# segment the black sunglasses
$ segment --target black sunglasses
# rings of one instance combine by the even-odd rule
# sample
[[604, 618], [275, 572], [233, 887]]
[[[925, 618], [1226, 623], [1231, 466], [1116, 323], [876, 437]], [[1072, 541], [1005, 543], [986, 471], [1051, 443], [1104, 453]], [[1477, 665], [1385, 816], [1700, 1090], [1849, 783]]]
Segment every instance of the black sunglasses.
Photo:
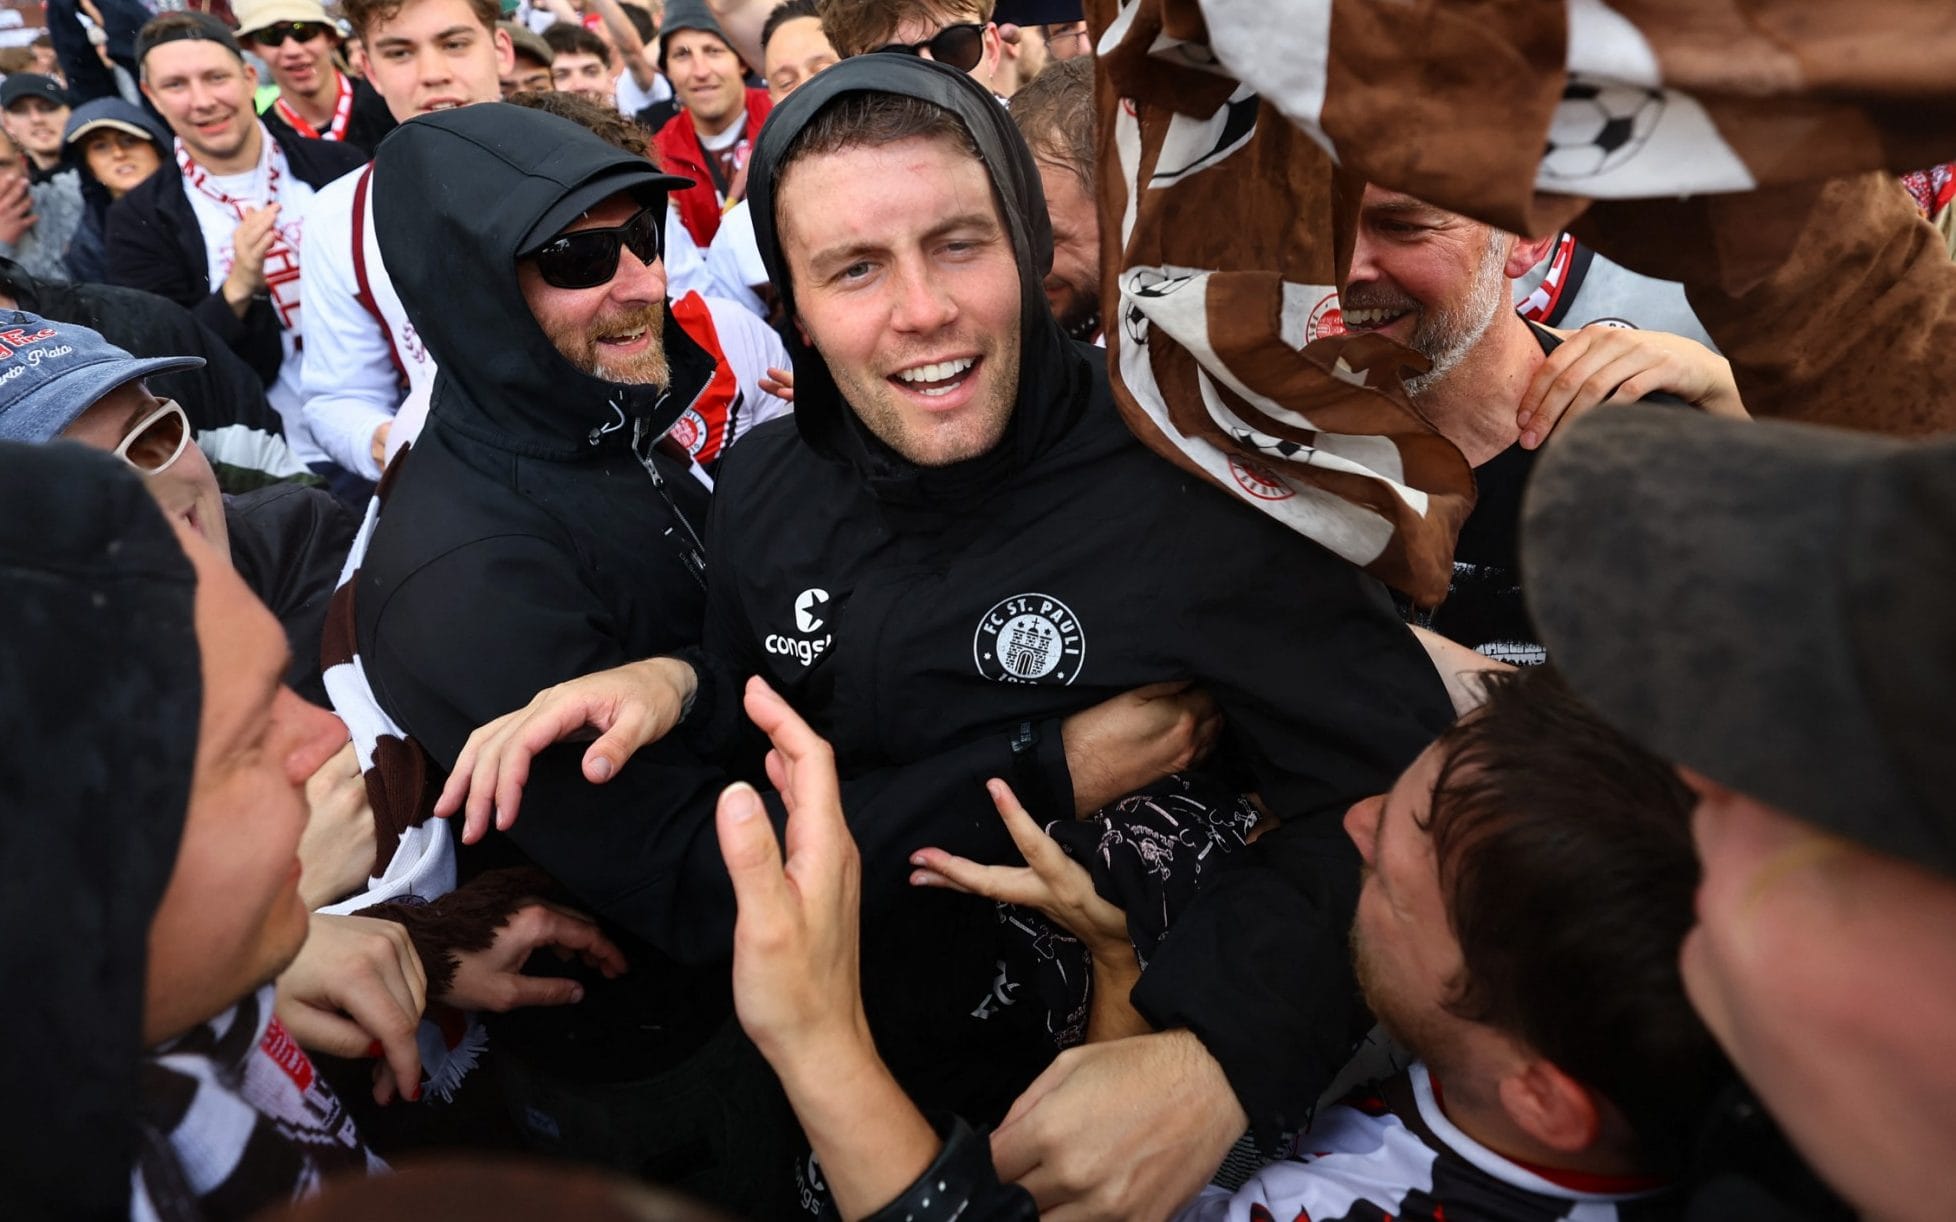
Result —
[[289, 37], [304, 43], [329, 32], [333, 28], [325, 24], [308, 22], [278, 23], [252, 32], [251, 40], [258, 45], [266, 47], [276, 47], [282, 45]]
[[621, 226], [580, 230], [558, 236], [529, 255], [544, 282], [560, 289], [584, 289], [606, 283], [616, 274], [621, 248], [628, 249], [647, 266], [661, 258], [661, 213], [646, 207]]
[[979, 64], [984, 55], [983, 34], [987, 23], [961, 23], [945, 27], [928, 39], [915, 44], [891, 43], [875, 49], [875, 53], [889, 53], [919, 56], [927, 49], [932, 59], [961, 71], [969, 72]]

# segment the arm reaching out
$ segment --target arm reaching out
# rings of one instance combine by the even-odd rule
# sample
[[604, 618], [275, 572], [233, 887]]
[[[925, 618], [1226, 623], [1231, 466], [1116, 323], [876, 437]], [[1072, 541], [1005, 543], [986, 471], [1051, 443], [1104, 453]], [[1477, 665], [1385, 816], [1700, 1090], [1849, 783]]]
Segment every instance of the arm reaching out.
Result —
[[717, 814], [718, 835], [739, 907], [734, 937], [733, 987], [739, 1021], [777, 1073], [820, 1162], [842, 1218], [860, 1219], [900, 1196], [930, 1167], [941, 1146], [935, 1132], [889, 1073], [875, 1049], [861, 1001], [858, 953], [860, 862], [843, 815], [832, 750], [764, 682], [749, 681], [745, 702], [749, 716], [773, 741], [766, 768], [787, 806], [786, 859], [754, 789], [740, 782], [723, 791]]

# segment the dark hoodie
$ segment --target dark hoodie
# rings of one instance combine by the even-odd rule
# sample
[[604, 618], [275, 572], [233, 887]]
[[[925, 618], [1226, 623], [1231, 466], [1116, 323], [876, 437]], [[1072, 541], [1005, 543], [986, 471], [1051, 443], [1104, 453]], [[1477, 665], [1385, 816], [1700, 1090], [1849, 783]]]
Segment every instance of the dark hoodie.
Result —
[[[637, 189], [661, 209], [660, 180], [645, 161], [612, 148], [572, 123], [540, 112], [490, 103], [411, 120], [382, 145], [375, 182], [376, 235], [403, 302], [440, 366], [426, 429], [383, 486], [383, 512], [353, 585], [356, 643], [377, 703], [445, 769], [475, 727], [526, 703], [542, 688], [596, 670], [698, 646], [705, 597], [686, 542], [703, 524], [706, 492], [685, 463], [651, 445], [707, 385], [713, 363], [669, 318], [663, 334], [672, 371], [671, 390], [612, 385], [574, 369], [545, 338], [519, 293], [515, 264], [526, 234], [573, 196], [595, 201], [614, 190]], [[466, 875], [486, 852], [513, 845], [626, 935], [634, 969], [620, 982], [588, 981], [585, 1005], [507, 1022], [535, 1021], [556, 1033], [531, 1045], [569, 1050], [588, 1071], [621, 1077], [675, 1054], [726, 1014], [734, 904], [713, 828], [714, 802], [731, 774], [759, 778], [757, 753], [709, 759], [678, 733], [639, 752], [611, 783], [592, 787], [580, 774], [581, 745], [561, 745], [536, 757], [518, 824], [461, 859]], [[845, 791], [851, 813], [893, 839], [865, 838], [865, 855], [898, 862], [925, 842], [967, 851], [1003, 839], [980, 782], [1011, 766], [1010, 738], [1000, 733], [916, 769], [856, 778]], [[471, 266], [470, 292], [453, 292], [457, 261]], [[786, 818], [777, 798], [766, 797], [778, 827]]]
[[0, 603], [10, 646], [0, 653], [0, 690], [8, 707], [0, 783], [8, 807], [0, 823], [0, 860], [10, 881], [0, 892], [4, 1056], [0, 1056], [0, 1093], [12, 1111], [0, 1149], [0, 1198], [9, 1217], [109, 1218], [127, 1216], [137, 1144], [136, 1114], [148, 925], [171, 873], [189, 797], [201, 698], [192, 569], [148, 492], [120, 461], [67, 442], [46, 446], [0, 445], [0, 479], [17, 511], [0, 518]]
[[108, 188], [94, 176], [73, 134], [86, 125], [108, 118], [145, 130], [159, 157], [159, 171], [173, 162], [173, 136], [151, 113], [116, 96], [92, 100], [74, 109], [64, 131], [63, 160], [77, 171], [84, 207], [82, 220], [67, 250], [66, 261], [70, 278], [79, 283], [102, 283], [108, 279], [106, 244], [106, 216], [113, 198]]
[[[890, 766], [1003, 726], [1060, 717], [1147, 682], [1193, 677], [1219, 701], [1229, 728], [1217, 765], [1242, 777], [1284, 824], [1217, 868], [1151, 955], [1133, 1000], [1157, 1026], [1189, 1026], [1218, 1059], [1254, 1121], [1294, 1126], [1348, 1055], [1352, 1030], [1369, 1024], [1355, 1003], [1346, 938], [1358, 887], [1358, 855], [1340, 825], [1348, 804], [1383, 790], [1452, 716], [1436, 673], [1376, 582], [1315, 544], [1147, 451], [1119, 421], [1100, 352], [1065, 338], [1040, 291], [1052, 244], [1035, 164], [1003, 108], [965, 75], [918, 58], [867, 55], [832, 67], [786, 99], [760, 135], [749, 192], [759, 249], [790, 313], [796, 292], [779, 244], [778, 171], [801, 131], [843, 94], [894, 93], [927, 100], [960, 118], [988, 171], [1019, 268], [1022, 346], [1017, 405], [999, 444], [980, 457], [934, 469], [909, 463], [870, 433], [840, 395], [822, 355], [791, 338], [797, 374], [796, 418], [760, 427], [722, 463], [710, 530], [716, 553], [705, 644], [740, 670], [761, 673], [830, 738], [846, 767]], [[864, 944], [866, 987], [895, 960], [913, 982], [927, 963], [944, 991], [965, 989], [962, 1011], [909, 1009], [877, 1026], [879, 1042], [896, 1027], [907, 1038], [884, 1052], [914, 1091], [928, 1049], [976, 1047], [978, 1028], [1014, 1018], [1023, 977], [992, 983], [989, 963], [955, 932], [948, 904], [966, 904], [965, 933], [992, 913], [957, 896], [914, 896]], [[812, 638], [802, 600], [823, 595]], [[960, 1106], [954, 1081], [927, 1105]], [[865, 906], [871, 907], [872, 860], [864, 854]]]

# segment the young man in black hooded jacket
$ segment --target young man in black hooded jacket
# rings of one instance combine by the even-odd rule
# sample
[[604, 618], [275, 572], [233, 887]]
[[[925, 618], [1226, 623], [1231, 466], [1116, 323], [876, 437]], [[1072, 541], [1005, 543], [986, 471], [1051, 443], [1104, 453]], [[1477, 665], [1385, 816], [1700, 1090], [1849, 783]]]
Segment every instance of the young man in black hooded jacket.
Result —
[[[1232, 727], [1231, 755], [1281, 826], [1218, 871], [1152, 955], [1133, 1000], [1162, 1033], [1065, 1053], [996, 1135], [1001, 1171], [1014, 1179], [1070, 1141], [1124, 1144], [1128, 1161], [1170, 1178], [1214, 1165], [1246, 1125], [1298, 1127], [1368, 1021], [1357, 1004], [1345, 938], [1358, 887], [1358, 859], [1339, 822], [1350, 802], [1382, 790], [1452, 716], [1438, 676], [1378, 585], [1345, 562], [1149, 454], [1119, 422], [1098, 352], [1066, 339], [1040, 289], [1052, 248], [1036, 165], [1002, 109], [966, 76], [916, 58], [867, 57], [839, 64], [789, 97], [761, 135], [750, 193], [761, 253], [799, 331], [795, 419], [762, 426], [723, 464], [708, 531], [714, 550], [705, 653], [737, 674], [760, 674], [833, 743], [843, 771], [901, 763], [1004, 725], [1036, 744], [1041, 722], [1139, 683], [1193, 678], [1213, 693]], [[995, 920], [983, 905], [956, 897], [916, 895], [866, 927], [864, 973], [870, 1020], [893, 1071], [927, 1108], [970, 1107], [975, 1079], [1009, 1080], [1011, 1067], [974, 1058], [1021, 981], [999, 982], [970, 922]], [[1064, 817], [1009, 768], [999, 770], [1042, 821]], [[865, 849], [864, 887], [877, 887], [883, 864]], [[1011, 860], [1011, 848], [991, 844], [986, 861]], [[915, 997], [927, 965], [934, 996]]]
[[[665, 437], [720, 371], [666, 310], [656, 227], [675, 179], [555, 115], [490, 103], [421, 117], [397, 129], [377, 155], [373, 211], [379, 244], [404, 305], [439, 366], [426, 429], [382, 480], [377, 523], [343, 601], [362, 673], [380, 710], [442, 769], [453, 765], [470, 730], [547, 686], [608, 666], [698, 646], [705, 603], [703, 542], [710, 477]], [[750, 1166], [766, 1160], [771, 1089], [766, 1070], [732, 1024], [727, 969], [735, 904], [712, 830], [712, 808], [729, 770], [677, 736], [644, 753], [605, 787], [586, 783], [573, 750], [537, 758], [529, 798], [549, 814], [526, 820], [505, 841], [613, 923], [635, 969], [621, 981], [586, 979], [587, 1003], [550, 1019], [499, 1018], [491, 1033], [520, 1116], [540, 1144], [643, 1172], [763, 1217], [775, 1208]], [[941, 837], [980, 855], [1003, 839], [981, 781], [1013, 764], [1012, 735], [1004, 730], [944, 748], [918, 765], [855, 778], [849, 791], [871, 827], [864, 849], [901, 856]], [[432, 792], [419, 753], [383, 748], [375, 756], [404, 820], [425, 819]], [[1030, 764], [1054, 790], [1070, 785], [1058, 720]], [[456, 259], [471, 261], [471, 291], [455, 293]], [[758, 755], [730, 761], [737, 774], [760, 777]]]

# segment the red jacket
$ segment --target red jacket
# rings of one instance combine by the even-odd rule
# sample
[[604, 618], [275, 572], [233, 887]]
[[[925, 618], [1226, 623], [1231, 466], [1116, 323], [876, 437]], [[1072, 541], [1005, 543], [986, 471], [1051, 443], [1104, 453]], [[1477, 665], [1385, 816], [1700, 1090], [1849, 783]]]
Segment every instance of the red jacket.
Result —
[[653, 145], [663, 170], [694, 179], [694, 185], [669, 197], [698, 247], [704, 248], [717, 232], [724, 205], [745, 196], [745, 169], [753, 142], [771, 110], [771, 103], [764, 89], [748, 88], [746, 92], [746, 127], [737, 147], [740, 168], [728, 199], [720, 197], [706, 163], [707, 156], [699, 140], [689, 113], [682, 111], [669, 120], [654, 137]]

